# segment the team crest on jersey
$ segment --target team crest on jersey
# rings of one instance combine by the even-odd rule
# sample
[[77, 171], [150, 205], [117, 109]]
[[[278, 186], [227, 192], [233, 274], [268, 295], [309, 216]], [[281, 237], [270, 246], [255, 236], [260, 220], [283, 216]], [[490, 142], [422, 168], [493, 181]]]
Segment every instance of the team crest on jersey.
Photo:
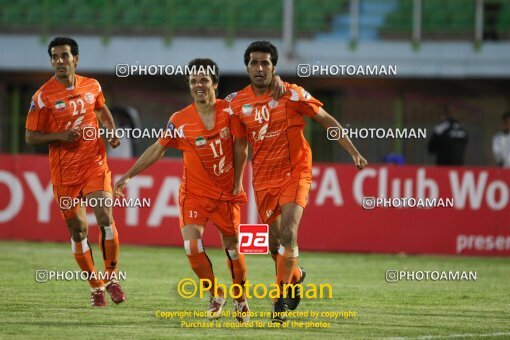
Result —
[[203, 147], [207, 143], [205, 138], [202, 136], [198, 137], [197, 137], [195, 141], [196, 146], [201, 147]]
[[93, 104], [94, 102], [94, 97], [92, 93], [88, 92], [87, 92], [84, 97], [86, 102], [89, 104]]
[[311, 97], [311, 96], [303, 87], [301, 90], [302, 96], [303, 96], [305, 100], [309, 100]]
[[230, 135], [230, 131], [228, 127], [225, 127], [220, 130], [220, 138], [225, 140], [229, 138]]
[[242, 112], [244, 115], [248, 115], [252, 114], [253, 109], [251, 105], [250, 104], [246, 104], [242, 106]]
[[66, 107], [66, 106], [65, 102], [59, 100], [59, 101], [56, 102], [55, 107], [56, 110], [61, 111], [65, 109]]
[[237, 96], [237, 92], [234, 92], [230, 94], [224, 99], [229, 102], [230, 102]]
[[29, 111], [35, 111], [36, 105], [35, 101], [33, 100], [31, 103]]
[[279, 102], [273, 99], [271, 99], [268, 104], [269, 108], [273, 109], [277, 107], [279, 103], [277, 103]]

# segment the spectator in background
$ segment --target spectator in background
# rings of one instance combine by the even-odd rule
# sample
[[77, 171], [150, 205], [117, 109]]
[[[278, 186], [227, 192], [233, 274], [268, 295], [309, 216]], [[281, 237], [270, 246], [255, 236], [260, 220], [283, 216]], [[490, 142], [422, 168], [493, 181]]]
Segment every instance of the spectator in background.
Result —
[[445, 117], [442, 122], [437, 125], [433, 128], [433, 134], [430, 141], [429, 140], [428, 149], [429, 153], [436, 154], [436, 165], [463, 165], [466, 147], [468, 143], [468, 135], [467, 131], [461, 123], [454, 118], [450, 106], [444, 105]]
[[510, 167], [510, 111], [505, 113], [502, 115], [503, 131], [498, 132], [493, 136], [492, 143], [492, 148], [494, 156], [498, 165], [502, 167]]

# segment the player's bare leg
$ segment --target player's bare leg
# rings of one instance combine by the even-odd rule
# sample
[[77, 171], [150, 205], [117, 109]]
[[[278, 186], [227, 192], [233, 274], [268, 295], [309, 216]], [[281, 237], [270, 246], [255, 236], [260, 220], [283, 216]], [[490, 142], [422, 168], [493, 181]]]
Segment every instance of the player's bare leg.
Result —
[[82, 271], [89, 273], [89, 279], [88, 281], [92, 289], [91, 300], [92, 306], [99, 307], [106, 307], [106, 301], [104, 293], [103, 281], [97, 279], [97, 273], [95, 268], [91, 249], [87, 238], [88, 232], [88, 227], [86, 219], [86, 212], [84, 207], [78, 207], [74, 216], [66, 219], [66, 223], [71, 235], [72, 250], [75, 259]]
[[224, 306], [226, 302], [224, 292], [215, 285], [215, 277], [213, 271], [212, 264], [205, 252], [202, 241], [202, 237], [204, 229], [204, 225], [188, 224], [181, 228], [181, 232], [184, 240], [184, 247], [192, 269], [201, 280], [207, 280], [211, 283], [209, 284], [205, 281], [204, 283], [210, 292], [211, 296], [209, 309], [207, 311], [207, 317], [211, 319], [215, 319], [220, 317]]
[[[306, 276], [306, 271], [297, 265], [297, 258], [299, 254], [297, 241], [298, 229], [304, 210], [302, 206], [292, 203], [282, 205], [282, 219], [279, 236], [281, 243], [279, 254], [286, 266], [292, 265], [292, 271], [291, 278], [289, 282], [293, 284], [301, 284], [304, 280]], [[298, 306], [301, 300], [301, 289], [297, 285], [285, 300], [287, 305], [290, 310], [295, 310]], [[288, 278], [287, 266], [284, 271], [285, 275], [284, 279]], [[292, 254], [294, 258], [289, 261], [289, 258], [285, 254]]]
[[240, 254], [238, 250], [238, 240], [237, 236], [226, 236], [222, 235], [222, 241], [227, 257], [227, 264], [232, 276], [233, 285], [239, 285], [242, 289], [236, 288], [234, 291], [234, 296], [239, 296], [238, 298], [234, 298], [234, 315], [239, 322], [250, 322], [250, 312], [244, 289], [244, 287], [246, 280], [246, 275], [247, 271], [245, 261], [244, 254]]
[[[297, 266], [297, 260], [299, 255], [297, 241], [297, 235], [300, 221], [304, 210], [303, 207], [294, 203], [289, 203], [281, 206], [281, 221], [277, 236], [280, 241], [280, 245], [277, 257], [277, 284], [283, 287], [283, 285], [291, 283], [294, 270], [299, 270]], [[282, 295], [273, 305], [272, 322], [284, 322], [286, 319], [286, 311], [291, 307], [295, 310], [300, 299], [298, 292], [291, 289], [286, 292], [282, 291]]]
[[[270, 226], [269, 231], [269, 251], [271, 256], [275, 263], [275, 274], [277, 271], [277, 262], [278, 252], [280, 248], [281, 243], [279, 237], [281, 221], [281, 213], [276, 219]], [[297, 283], [302, 279], [305, 274], [303, 268], [297, 267], [293, 272], [291, 283]]]
[[280, 241], [278, 236], [281, 222], [281, 215], [278, 215], [278, 216], [274, 222], [270, 225], [269, 230], [269, 251], [271, 256], [275, 262], [275, 273], [277, 268], [276, 266], [277, 260], [277, 256], [280, 245]]
[[[125, 294], [117, 280], [117, 265], [119, 253], [119, 244], [118, 233], [113, 218], [111, 206], [108, 206], [104, 204], [96, 204], [93, 208], [97, 223], [100, 229], [99, 238], [99, 246], [102, 253], [104, 264], [104, 273], [106, 276], [106, 285], [105, 287], [114, 303], [118, 304], [124, 302], [126, 298], [126, 294]], [[86, 195], [87, 199], [98, 199], [98, 202], [104, 202], [105, 199], [112, 199], [112, 194], [106, 191], [96, 191]]]

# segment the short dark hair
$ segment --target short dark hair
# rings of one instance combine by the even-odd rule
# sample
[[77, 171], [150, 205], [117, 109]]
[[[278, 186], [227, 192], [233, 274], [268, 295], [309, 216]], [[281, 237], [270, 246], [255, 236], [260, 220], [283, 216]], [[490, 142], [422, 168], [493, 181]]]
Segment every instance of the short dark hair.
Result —
[[278, 53], [277, 49], [271, 42], [267, 41], [255, 41], [250, 44], [245, 51], [244, 56], [244, 62], [246, 66], [247, 66], [250, 60], [250, 53], [254, 52], [258, 52], [269, 53], [271, 56], [271, 61], [274, 66], [276, 66], [278, 59]]
[[71, 53], [74, 57], [75, 56], [79, 55], [79, 50], [77, 42], [73, 39], [68, 37], [56, 37], [49, 43], [48, 48], [48, 53], [51, 58], [51, 49], [56, 46], [70, 45]]
[[510, 111], [505, 112], [502, 116], [502, 121], [507, 121], [505, 120], [510, 119]]
[[[214, 84], [218, 84], [219, 82], [219, 75], [220, 73], [218, 65], [212, 60], [208, 58], [198, 58], [191, 60], [188, 64], [188, 69], [190, 70], [194, 67], [200, 69], [202, 67], [206, 72], [211, 69], [213, 70], [212, 75], [211, 73], [207, 73], [211, 78], [211, 79]], [[189, 84], [189, 76], [192, 74], [188, 74], [186, 77], [186, 80]]]

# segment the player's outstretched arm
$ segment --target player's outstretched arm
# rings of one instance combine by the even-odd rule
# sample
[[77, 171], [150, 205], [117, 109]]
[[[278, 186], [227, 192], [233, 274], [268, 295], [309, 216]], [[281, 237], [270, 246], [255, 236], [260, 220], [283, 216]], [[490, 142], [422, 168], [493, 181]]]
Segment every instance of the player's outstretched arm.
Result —
[[58, 132], [46, 133], [26, 129], [25, 140], [28, 145], [34, 146], [56, 142], [74, 142], [80, 138], [80, 134], [78, 130], [72, 129]]
[[114, 190], [114, 194], [117, 196], [124, 197], [123, 192], [129, 180], [144, 170], [149, 167], [157, 161], [162, 158], [166, 150], [166, 148], [158, 142], [155, 142], [153, 145], [146, 149], [142, 155], [138, 159], [134, 165], [115, 183]]
[[[116, 127], [115, 128], [115, 123], [113, 117], [111, 113], [106, 105], [104, 105], [104, 106], [100, 108], [95, 110], [97, 116], [99, 120], [104, 127], [105, 128], [110, 131], [115, 131]], [[114, 149], [120, 145], [120, 141], [117, 137], [113, 137], [107, 140]]]
[[237, 136], [234, 142], [234, 187], [233, 194], [236, 195], [241, 192], [244, 191], [242, 183], [243, 175], [245, 166], [247, 161], [248, 153], [248, 142], [246, 137], [239, 138]]
[[[354, 162], [358, 169], [362, 169], [368, 164], [367, 160], [363, 157], [355, 147], [348, 136], [341, 134], [338, 142], [351, 156]], [[323, 127], [327, 129], [331, 127], [338, 127], [341, 131], [342, 127], [341, 124], [332, 116], [328, 113], [322, 108], [320, 108], [318, 113], [312, 118], [316, 121], [320, 123]]]

